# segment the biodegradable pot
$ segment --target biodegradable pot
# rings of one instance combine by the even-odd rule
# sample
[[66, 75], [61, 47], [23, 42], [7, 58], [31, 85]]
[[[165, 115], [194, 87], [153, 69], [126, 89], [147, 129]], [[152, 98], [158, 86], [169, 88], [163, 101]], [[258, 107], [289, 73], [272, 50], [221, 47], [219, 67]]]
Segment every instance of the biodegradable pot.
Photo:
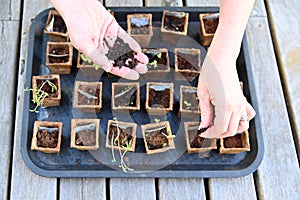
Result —
[[[32, 77], [32, 88], [40, 89], [42, 91], [47, 93], [49, 95], [43, 100], [42, 105], [44, 107], [59, 106], [60, 104], [61, 96], [61, 92], [60, 75], [56, 74], [50, 74], [52, 75], [33, 76]], [[56, 86], [57, 90], [56, 91], [52, 91], [52, 87], [47, 83], [49, 81]], [[37, 95], [37, 91], [35, 90], [33, 90], [32, 95], [35, 96]]]
[[199, 14], [200, 24], [200, 41], [203, 46], [209, 46], [211, 43], [217, 28], [219, 22], [219, 18], [217, 17], [218, 18], [209, 19], [205, 19], [205, 17], [209, 16], [213, 16], [216, 14], [210, 13], [206, 13], [204, 14]]
[[73, 47], [70, 42], [47, 42], [46, 57], [46, 65], [50, 68], [53, 73], [62, 74], [70, 74], [71, 72], [72, 63], [73, 51]]
[[220, 139], [220, 153], [223, 154], [237, 154], [246, 151], [250, 151], [249, 135], [248, 131], [246, 131], [241, 134], [238, 134], [234, 136]]
[[99, 135], [100, 119], [72, 119], [71, 126], [71, 139], [70, 144], [71, 148], [76, 148], [80, 150], [97, 150], [99, 147]]
[[167, 151], [171, 149], [175, 149], [175, 146], [173, 137], [169, 122], [168, 121], [165, 121], [161, 122], [141, 125], [142, 132], [144, 140], [146, 151], [147, 154], [151, 154], [160, 153]]
[[79, 109], [83, 112], [92, 113], [99, 113], [102, 107], [102, 82], [92, 82], [76, 81], [75, 83], [74, 92], [74, 96], [73, 107]]
[[135, 39], [142, 47], [148, 46], [153, 35], [152, 18], [152, 14], [131, 14], [127, 15], [127, 25], [128, 29], [127, 30], [129, 35]]
[[31, 146], [31, 150], [36, 150], [41, 151], [45, 153], [55, 153], [59, 154], [60, 150], [61, 143], [62, 137], [62, 127], [63, 123], [61, 122], [38, 121], [37, 121], [35, 121], [34, 124], [33, 134]]
[[66, 25], [63, 19], [60, 15], [56, 10], [50, 10], [48, 14], [48, 19], [47, 17], [46, 25], [44, 29], [44, 33], [48, 35], [53, 42], [66, 42], [70, 39], [69, 38]]
[[115, 82], [117, 83], [112, 83], [112, 108], [114, 111], [118, 111], [123, 112], [129, 111], [131, 112], [136, 110], [140, 110], [140, 86], [138, 82], [133, 82], [127, 83]]
[[192, 118], [199, 118], [200, 114], [199, 99], [197, 95], [197, 87], [185, 86], [180, 85], [180, 102], [179, 117]]
[[149, 61], [147, 65], [148, 70], [146, 74], [144, 75], [147, 80], [162, 80], [165, 76], [166, 74], [170, 72], [170, 64], [168, 52], [168, 49], [164, 48], [160, 48], [156, 49], [143, 49], [142, 51], [149, 59]]
[[187, 80], [191, 82], [192, 81], [200, 74], [200, 49], [188, 48], [175, 48], [175, 79], [178, 80]]
[[181, 36], [185, 36], [187, 35], [189, 14], [184, 12], [181, 12], [164, 10], [163, 12], [162, 19], [161, 30], [161, 34], [162, 40], [168, 42], [173, 43], [177, 43]]
[[216, 139], [212, 139], [204, 138], [199, 135], [198, 134], [198, 128], [200, 124], [199, 122], [184, 122], [185, 134], [186, 143], [187, 147], [187, 152], [191, 154], [192, 153], [201, 153], [208, 152], [214, 149], [217, 149]]
[[146, 109], [149, 115], [164, 115], [168, 113], [169, 111], [173, 110], [173, 93], [174, 95], [173, 83], [152, 82], [148, 82], [147, 84], [146, 103]]
[[[136, 133], [137, 125], [136, 123], [122, 122], [123, 121], [108, 120], [107, 132], [106, 139], [106, 147], [112, 149], [125, 151], [125, 148], [129, 145], [130, 145], [130, 149], [126, 151], [130, 151], [134, 152], [135, 151], [136, 139]], [[119, 141], [119, 145], [118, 147], [118, 143]]]
[[96, 69], [93, 62], [91, 60], [87, 61], [83, 61], [81, 57], [82, 53], [78, 52], [77, 63], [77, 68], [81, 71], [84, 76], [89, 77], [98, 77], [100, 78], [104, 72], [104, 70], [102, 68]]

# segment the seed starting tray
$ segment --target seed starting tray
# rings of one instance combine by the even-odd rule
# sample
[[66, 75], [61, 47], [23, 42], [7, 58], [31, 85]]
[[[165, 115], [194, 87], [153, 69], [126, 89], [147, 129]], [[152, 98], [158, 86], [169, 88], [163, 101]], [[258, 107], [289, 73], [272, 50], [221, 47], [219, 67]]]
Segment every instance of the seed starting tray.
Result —
[[[121, 114], [114, 112], [111, 108], [111, 82], [125, 82], [127, 81], [105, 73], [99, 78], [103, 85], [102, 100], [102, 108], [99, 114], [87, 114], [73, 108], [73, 91], [75, 80], [92, 80], [80, 75], [76, 67], [77, 59], [77, 51], [73, 57], [72, 73], [68, 75], [60, 75], [61, 79], [62, 99], [59, 107], [41, 108], [38, 114], [28, 111], [35, 106], [31, 102], [31, 96], [30, 92], [25, 92], [22, 131], [22, 155], [25, 162], [30, 169], [40, 175], [50, 177], [235, 177], [247, 175], [255, 171], [262, 160], [264, 148], [255, 91], [251, 64], [249, 59], [248, 48], [245, 35], [240, 54], [237, 61], [237, 67], [239, 76], [244, 85], [244, 93], [249, 102], [253, 105], [257, 113], [255, 119], [250, 121], [249, 137], [251, 151], [233, 155], [227, 154], [220, 154], [217, 149], [204, 154], [187, 154], [184, 133], [184, 121], [199, 121], [199, 119], [178, 118], [179, 102], [179, 85], [197, 86], [197, 77], [193, 82], [183, 81], [174, 81], [174, 47], [196, 47], [201, 49], [201, 62], [205, 56], [205, 48], [200, 47], [199, 29], [199, 13], [213, 13], [218, 12], [218, 8], [204, 7], [185, 7], [179, 8], [165, 7], [139, 7], [137, 8], [110, 8], [114, 13], [115, 18], [123, 28], [127, 30], [126, 15], [136, 13], [152, 13], [153, 19], [154, 34], [148, 47], [169, 49], [171, 71], [163, 80], [153, 82], [174, 82], [174, 99], [173, 110], [164, 116], [149, 116], [145, 110], [146, 86], [147, 81], [143, 76], [139, 79], [141, 98], [141, 110], [130, 113]], [[137, 140], [135, 152], [127, 153], [124, 160], [134, 171], [124, 173], [119, 166], [120, 162], [119, 151], [114, 151], [116, 158], [116, 162], [112, 162], [112, 151], [105, 147], [106, 132], [108, 120], [116, 118], [120, 121], [137, 123]], [[33, 75], [43, 75], [52, 73], [45, 64], [46, 44], [50, 38], [43, 33], [49, 9], [40, 13], [32, 22], [29, 39], [27, 69], [25, 86], [31, 87], [31, 79]], [[146, 155], [140, 125], [154, 122], [158, 119], [170, 122], [172, 131], [176, 136], [174, 140], [176, 148], [163, 153]], [[59, 154], [49, 154], [30, 150], [33, 131], [33, 125], [35, 120], [44, 121], [59, 121], [63, 122], [61, 150]], [[71, 123], [72, 118], [100, 118], [100, 148], [95, 151], [80, 151], [70, 147]], [[160, 42], [160, 27], [163, 10], [183, 11], [189, 13], [188, 37], [184, 37], [175, 44]]]

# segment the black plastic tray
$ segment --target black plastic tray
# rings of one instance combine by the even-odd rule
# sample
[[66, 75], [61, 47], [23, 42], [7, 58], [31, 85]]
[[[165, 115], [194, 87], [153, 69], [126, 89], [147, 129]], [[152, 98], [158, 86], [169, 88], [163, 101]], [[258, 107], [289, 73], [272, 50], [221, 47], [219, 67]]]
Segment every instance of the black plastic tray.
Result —
[[[146, 155], [142, 137], [140, 125], [146, 123], [153, 122], [154, 118], [147, 115], [145, 111], [145, 79], [141, 78], [141, 111], [123, 115], [115, 113], [111, 110], [111, 82], [125, 81], [115, 77], [109, 78], [106, 73], [100, 79], [103, 83], [103, 107], [99, 114], [85, 114], [72, 108], [73, 88], [75, 80], [85, 80], [83, 76], [78, 75], [76, 67], [76, 52], [73, 60], [74, 64], [71, 75], [61, 75], [62, 98], [60, 107], [52, 107], [41, 109], [39, 115], [28, 111], [32, 106], [29, 92], [25, 93], [22, 129], [22, 141], [21, 145], [23, 159], [30, 169], [39, 175], [53, 177], [235, 177], [247, 175], [255, 171], [259, 165], [263, 157], [264, 148], [254, 85], [252, 69], [249, 58], [247, 42], [245, 36], [237, 63], [240, 80], [244, 82], [244, 92], [247, 99], [251, 102], [257, 113], [255, 119], [251, 121], [249, 130], [251, 151], [233, 155], [223, 155], [213, 150], [208, 155], [196, 154], [187, 154], [184, 136], [183, 122], [191, 120], [177, 118], [180, 85], [197, 85], [197, 79], [191, 83], [173, 80], [172, 72], [163, 81], [174, 82], [174, 110], [160, 119], [170, 121], [172, 132], [176, 134], [175, 143], [176, 149], [156, 155]], [[112, 163], [111, 151], [105, 147], [105, 140], [107, 120], [116, 117], [121, 121], [134, 121], [138, 124], [136, 152], [127, 154], [130, 167], [136, 170], [125, 174], [119, 167], [118, 155], [116, 163]], [[177, 47], [199, 47], [199, 13], [218, 12], [218, 8], [198, 7], [169, 8], [159, 7], [139, 7], [135, 8], [109, 8], [115, 12], [115, 18], [126, 31], [126, 16], [130, 13], [153, 13], [153, 25], [159, 29], [163, 9], [190, 12], [188, 35], [193, 41], [183, 40], [178, 42]], [[46, 43], [50, 40], [43, 32], [49, 9], [40, 13], [32, 22], [29, 39], [27, 69], [25, 86], [31, 86], [31, 76], [40, 75], [52, 73], [45, 64]], [[63, 135], [60, 155], [48, 154], [30, 150], [34, 120], [63, 121]], [[100, 148], [96, 151], [81, 151], [70, 148], [71, 118], [97, 118], [101, 119]], [[149, 43], [151, 47], [167, 47], [171, 54], [171, 66], [174, 67], [174, 59], [172, 54], [174, 45], [156, 42]], [[205, 55], [205, 48], [200, 47], [202, 61]], [[154, 41], [159, 37], [159, 33], [155, 33]]]

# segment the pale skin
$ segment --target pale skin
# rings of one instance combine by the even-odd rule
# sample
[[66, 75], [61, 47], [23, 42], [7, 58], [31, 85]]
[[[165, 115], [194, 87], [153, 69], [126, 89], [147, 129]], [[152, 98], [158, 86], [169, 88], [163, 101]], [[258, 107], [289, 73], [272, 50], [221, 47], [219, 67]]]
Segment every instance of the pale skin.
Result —
[[[244, 1], [236, 0], [221, 0], [220, 11], [219, 25], [201, 70], [198, 87], [198, 94], [200, 103], [201, 115], [201, 127], [210, 127], [201, 135], [210, 138], [220, 138], [234, 135], [248, 129], [250, 120], [255, 116], [255, 111], [245, 98], [241, 90], [235, 64], [239, 52], [244, 31], [252, 8], [255, 0], [248, 0]], [[83, 53], [91, 57], [93, 61], [100, 65], [104, 69], [112, 73], [128, 79], [134, 80], [139, 78], [139, 74], [147, 72], [146, 64], [148, 61], [147, 57], [141, 53], [141, 48], [124, 30], [120, 28], [114, 19], [97, 0], [50, 0], [54, 7], [60, 12], [66, 23], [71, 41], [76, 48]], [[126, 41], [136, 53], [136, 58], [141, 62], [135, 69], [111, 67], [111, 62], [105, 55], [108, 50], [108, 46], [112, 46], [117, 36]], [[248, 120], [240, 120], [245, 117]]]

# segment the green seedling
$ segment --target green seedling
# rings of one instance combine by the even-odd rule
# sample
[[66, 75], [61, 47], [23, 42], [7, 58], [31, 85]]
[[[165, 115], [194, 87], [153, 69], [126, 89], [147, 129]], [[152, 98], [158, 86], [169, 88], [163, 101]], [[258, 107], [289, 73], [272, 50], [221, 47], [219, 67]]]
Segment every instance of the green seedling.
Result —
[[191, 107], [191, 103], [187, 101], [182, 102], [186, 105], [186, 108], [188, 111]]
[[84, 54], [80, 54], [80, 58], [83, 59], [81, 60], [88, 64], [93, 66], [96, 70], [99, 70], [100, 68], [100, 66], [94, 63], [93, 62], [92, 60], [85, 55]]
[[46, 83], [47, 84], [51, 87], [51, 92], [57, 91], [57, 86], [50, 81], [49, 80], [45, 80], [41, 85], [40, 87], [30, 88], [26, 87], [24, 90], [25, 92], [32, 91], [34, 95], [33, 94], [32, 102], [36, 105], [34, 109], [28, 110], [31, 112], [39, 113], [38, 108], [39, 107], [46, 108], [42, 106], [42, 105], [44, 101], [49, 95], [48, 93], [42, 90], [42, 89]]

